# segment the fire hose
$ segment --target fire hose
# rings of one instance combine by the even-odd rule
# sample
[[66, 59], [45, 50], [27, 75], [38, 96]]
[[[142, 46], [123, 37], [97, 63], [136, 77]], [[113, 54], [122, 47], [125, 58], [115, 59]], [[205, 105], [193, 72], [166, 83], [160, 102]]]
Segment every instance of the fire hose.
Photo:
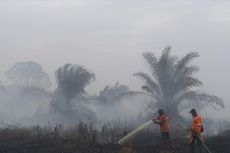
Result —
[[[135, 129], [124, 137], [119, 140], [118, 143], [120, 145], [124, 144], [125, 142], [129, 140], [132, 136], [136, 134], [146, 127], [152, 123], [152, 120], [149, 121]], [[173, 119], [175, 118], [170, 117], [173, 122], [180, 128], [183, 130], [188, 131], [188, 130], [178, 123], [177, 120]], [[202, 143], [203, 148], [209, 153], [211, 153], [211, 152], [205, 143]]]
[[143, 129], [152, 123], [152, 120], [149, 121], [135, 129], [124, 137], [119, 140], [118, 143], [118, 144], [122, 145], [123, 144], [134, 135], [136, 134]]

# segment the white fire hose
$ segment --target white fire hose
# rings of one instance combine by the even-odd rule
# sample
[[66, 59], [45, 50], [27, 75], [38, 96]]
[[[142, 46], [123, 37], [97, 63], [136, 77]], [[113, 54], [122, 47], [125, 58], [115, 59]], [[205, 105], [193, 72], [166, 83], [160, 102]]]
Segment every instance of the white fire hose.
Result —
[[149, 125], [154, 121], [151, 120], [149, 121], [135, 129], [127, 135], [119, 140], [118, 143], [118, 144], [122, 145], [123, 144], [133, 136]]

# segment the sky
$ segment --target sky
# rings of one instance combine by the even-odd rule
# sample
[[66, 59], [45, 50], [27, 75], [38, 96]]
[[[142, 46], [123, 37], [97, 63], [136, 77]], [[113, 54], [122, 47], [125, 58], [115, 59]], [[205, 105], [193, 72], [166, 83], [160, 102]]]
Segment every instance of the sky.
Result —
[[201, 1], [195, 0], [191, 1], [187, 0], [100, 0], [0, 0], [0, 79], [3, 83], [7, 82], [6, 78], [4, 74], [14, 63], [25, 61], [35, 61], [42, 65], [43, 69], [49, 74], [53, 84], [55, 84], [54, 71], [60, 66], [66, 63], [70, 63], [82, 65], [89, 70], [96, 74], [96, 80], [86, 89], [91, 93], [97, 93], [106, 85], [114, 84], [117, 82], [128, 85], [133, 90], [140, 90], [141, 82], [132, 76], [135, 72], [143, 71], [148, 72], [147, 66], [145, 64], [141, 53], [148, 51], [154, 52], [158, 57], [165, 46], [172, 46], [172, 54], [180, 57], [191, 51], [199, 51], [200, 57], [192, 62], [200, 67], [199, 78], [204, 83], [203, 90], [223, 98], [226, 105], [226, 109], [217, 113], [217, 116], [228, 116], [230, 108], [230, 98], [229, 94], [230, 88], [230, 63], [229, 59], [230, 53], [230, 1], [220, 0], [205, 0]]

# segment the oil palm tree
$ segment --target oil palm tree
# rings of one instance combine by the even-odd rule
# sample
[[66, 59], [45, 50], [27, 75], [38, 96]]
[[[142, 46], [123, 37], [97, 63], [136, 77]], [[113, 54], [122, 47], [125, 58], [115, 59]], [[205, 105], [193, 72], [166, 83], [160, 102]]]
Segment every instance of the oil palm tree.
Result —
[[48, 74], [45, 72], [40, 64], [32, 61], [28, 61], [26, 62], [18, 62], [13, 65], [9, 70], [5, 72], [5, 74], [7, 77], [14, 85], [25, 86], [42, 88], [46, 89], [51, 87], [51, 83]]
[[190, 106], [196, 103], [205, 102], [204, 104], [209, 104], [216, 109], [220, 109], [224, 108], [224, 104], [221, 98], [214, 95], [210, 95], [199, 91], [196, 89], [202, 86], [202, 82], [198, 78], [194, 77], [194, 74], [199, 71], [198, 67], [190, 64], [193, 59], [199, 57], [199, 55], [197, 52], [193, 52], [186, 54], [183, 58], [179, 58], [170, 54], [171, 47], [166, 47], [158, 59], [153, 52], [146, 52], [142, 54], [150, 70], [151, 75], [143, 72], [139, 72], [134, 74], [134, 76], [139, 78], [144, 81], [144, 85], [142, 85], [142, 89], [149, 95], [152, 97], [152, 102], [150, 106], [152, 109], [157, 108], [163, 108], [168, 114], [181, 119], [180, 110], [184, 105]]
[[122, 101], [123, 99], [133, 95], [133, 92], [129, 90], [129, 88], [125, 85], [119, 84], [118, 82], [114, 85], [109, 85], [105, 86], [103, 90], [101, 91], [100, 92], [99, 97], [98, 95], [97, 99], [99, 103], [100, 104], [107, 105], [111, 105], [116, 104]]
[[90, 72], [82, 66], [70, 64], [66, 64], [63, 66], [58, 68], [58, 69], [55, 74], [58, 85], [58, 87], [57, 87], [63, 94], [67, 100], [68, 104], [70, 101], [75, 95], [84, 93], [85, 92], [85, 88], [89, 83], [90, 85], [91, 81], [95, 79], [95, 74]]
[[[57, 69], [55, 73], [57, 82], [57, 88], [54, 92], [54, 94], [51, 102], [50, 105], [51, 112], [53, 112], [67, 123], [72, 123], [79, 120], [83, 116], [88, 117], [88, 116], [92, 117], [93, 116], [91, 111], [83, 106], [82, 106], [80, 102], [85, 101], [84, 99], [85, 87], [91, 83], [91, 81], [95, 79], [95, 74], [89, 71], [83, 67], [78, 65], [70, 64], [65, 64]], [[74, 98], [78, 99], [75, 102], [77, 101], [79, 103], [73, 103]], [[78, 118], [75, 117], [78, 116]]]

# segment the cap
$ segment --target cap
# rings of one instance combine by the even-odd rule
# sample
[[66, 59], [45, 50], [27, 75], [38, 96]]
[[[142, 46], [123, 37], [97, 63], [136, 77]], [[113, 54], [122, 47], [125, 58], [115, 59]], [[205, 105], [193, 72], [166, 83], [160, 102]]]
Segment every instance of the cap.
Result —
[[163, 109], [159, 109], [158, 112], [159, 113], [164, 113]]
[[194, 108], [190, 110], [189, 113], [192, 113], [190, 114], [195, 113], [196, 113], [196, 110]]

